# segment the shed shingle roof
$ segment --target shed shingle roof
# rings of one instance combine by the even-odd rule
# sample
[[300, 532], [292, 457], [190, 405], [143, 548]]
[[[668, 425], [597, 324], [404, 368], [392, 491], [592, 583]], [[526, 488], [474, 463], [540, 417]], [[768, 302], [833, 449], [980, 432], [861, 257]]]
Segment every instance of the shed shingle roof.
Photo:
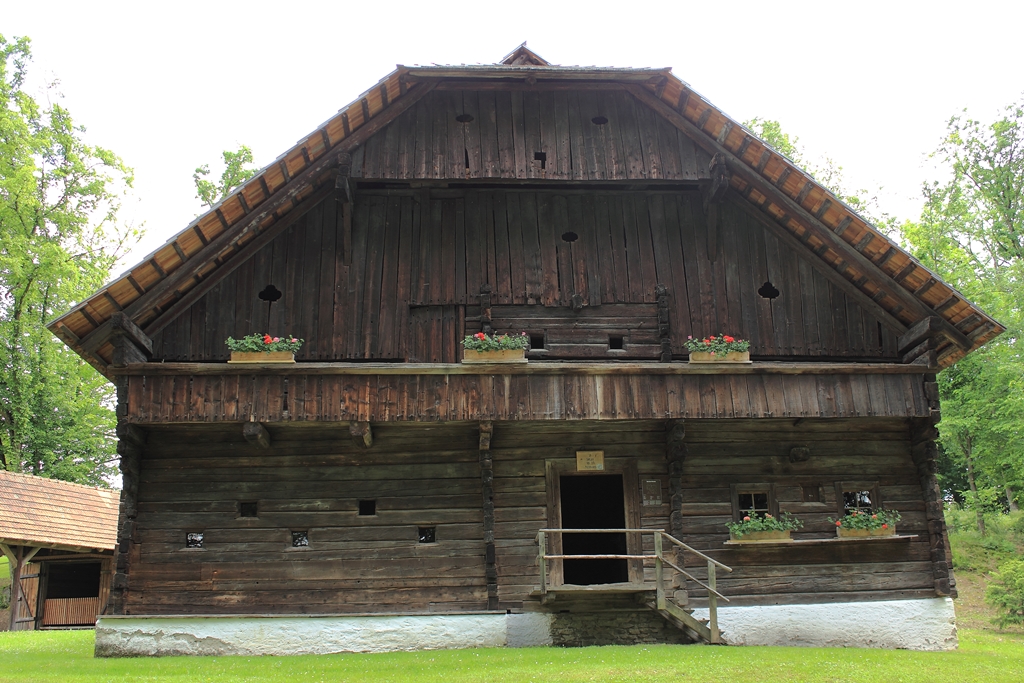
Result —
[[0, 470], [0, 542], [17, 545], [41, 546], [68, 549], [96, 549], [111, 550], [115, 548], [118, 517], [119, 491], [92, 487], [35, 476], [13, 473]]

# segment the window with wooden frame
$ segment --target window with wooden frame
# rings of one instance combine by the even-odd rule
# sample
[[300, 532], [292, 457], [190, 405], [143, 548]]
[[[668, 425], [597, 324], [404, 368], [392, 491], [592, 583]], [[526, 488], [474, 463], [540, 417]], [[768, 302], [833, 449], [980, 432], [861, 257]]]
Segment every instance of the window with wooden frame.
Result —
[[763, 517], [768, 514], [778, 516], [777, 504], [774, 484], [760, 483], [750, 484], [731, 484], [731, 493], [733, 516], [734, 521], [739, 522], [745, 514], [758, 517]]
[[883, 507], [879, 492], [878, 481], [846, 481], [844, 482], [836, 482], [837, 513], [841, 516], [855, 512], [867, 512], [874, 509], [879, 509]]

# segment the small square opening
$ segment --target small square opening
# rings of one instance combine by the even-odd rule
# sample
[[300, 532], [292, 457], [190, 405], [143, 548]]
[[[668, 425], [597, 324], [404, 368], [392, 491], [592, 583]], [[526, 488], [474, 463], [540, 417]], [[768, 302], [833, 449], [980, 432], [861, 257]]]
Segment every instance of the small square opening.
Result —
[[436, 543], [436, 527], [430, 526], [428, 527], [418, 527], [418, 539], [419, 543]]
[[821, 502], [820, 487], [816, 485], [802, 485], [802, 498], [803, 502]]
[[868, 490], [862, 490], [858, 491], [843, 491], [843, 501], [844, 511], [847, 515], [853, 512], [864, 513], [869, 513], [874, 506], [872, 500], [872, 491]]
[[372, 516], [376, 515], [376, 500], [358, 500], [358, 516]]
[[190, 532], [186, 534], [186, 548], [203, 548], [204, 538], [204, 533], [200, 532]]
[[254, 518], [258, 517], [258, 506], [256, 502], [241, 502], [239, 505], [239, 516], [243, 518]]
[[292, 547], [309, 547], [308, 531], [291, 531], [292, 543]]
[[530, 350], [543, 350], [545, 347], [545, 338], [543, 334], [539, 334], [531, 333], [529, 336]]
[[624, 350], [624, 337], [621, 335], [609, 335], [609, 350]]

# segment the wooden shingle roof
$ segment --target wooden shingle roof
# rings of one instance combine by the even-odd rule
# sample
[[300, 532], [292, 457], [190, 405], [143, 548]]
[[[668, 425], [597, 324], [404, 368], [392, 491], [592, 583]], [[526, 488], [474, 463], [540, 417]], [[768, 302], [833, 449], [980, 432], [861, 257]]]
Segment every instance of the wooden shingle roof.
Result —
[[119, 491], [92, 487], [51, 479], [0, 470], [0, 543], [72, 550], [113, 550], [116, 544], [119, 498]]
[[140, 263], [48, 326], [51, 330], [103, 373], [111, 360], [110, 317], [120, 311], [150, 336], [192, 305], [215, 284], [225, 264], [273, 238], [289, 225], [289, 214], [296, 216], [334, 191], [333, 175], [341, 159], [391, 122], [442, 81], [526, 85], [547, 81], [605, 83], [624, 89], [674, 124], [708, 153], [722, 155], [731, 171], [730, 194], [749, 210], [781, 226], [850, 284], [876, 303], [887, 324], [900, 332], [933, 317], [941, 335], [937, 361], [944, 368], [1002, 332], [1004, 327], [958, 293], [805, 172], [672, 74], [670, 69], [637, 69], [552, 66], [523, 45], [495, 65], [399, 67], [371, 88]]

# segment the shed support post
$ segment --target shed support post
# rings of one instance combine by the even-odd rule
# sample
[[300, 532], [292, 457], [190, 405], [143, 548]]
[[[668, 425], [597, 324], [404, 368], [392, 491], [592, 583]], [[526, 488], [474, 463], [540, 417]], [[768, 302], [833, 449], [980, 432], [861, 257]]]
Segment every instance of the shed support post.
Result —
[[[942, 495], [935, 476], [937, 468], [936, 464], [937, 448], [934, 440], [938, 437], [938, 432], [930, 418], [914, 419], [911, 424], [911, 455], [917, 470], [926, 507], [926, 515], [930, 553], [935, 591], [938, 596], [957, 597], [956, 583], [949, 561], [949, 551], [948, 536], [944, 518]], [[925, 375], [925, 382], [930, 376], [934, 382], [934, 375]]]

